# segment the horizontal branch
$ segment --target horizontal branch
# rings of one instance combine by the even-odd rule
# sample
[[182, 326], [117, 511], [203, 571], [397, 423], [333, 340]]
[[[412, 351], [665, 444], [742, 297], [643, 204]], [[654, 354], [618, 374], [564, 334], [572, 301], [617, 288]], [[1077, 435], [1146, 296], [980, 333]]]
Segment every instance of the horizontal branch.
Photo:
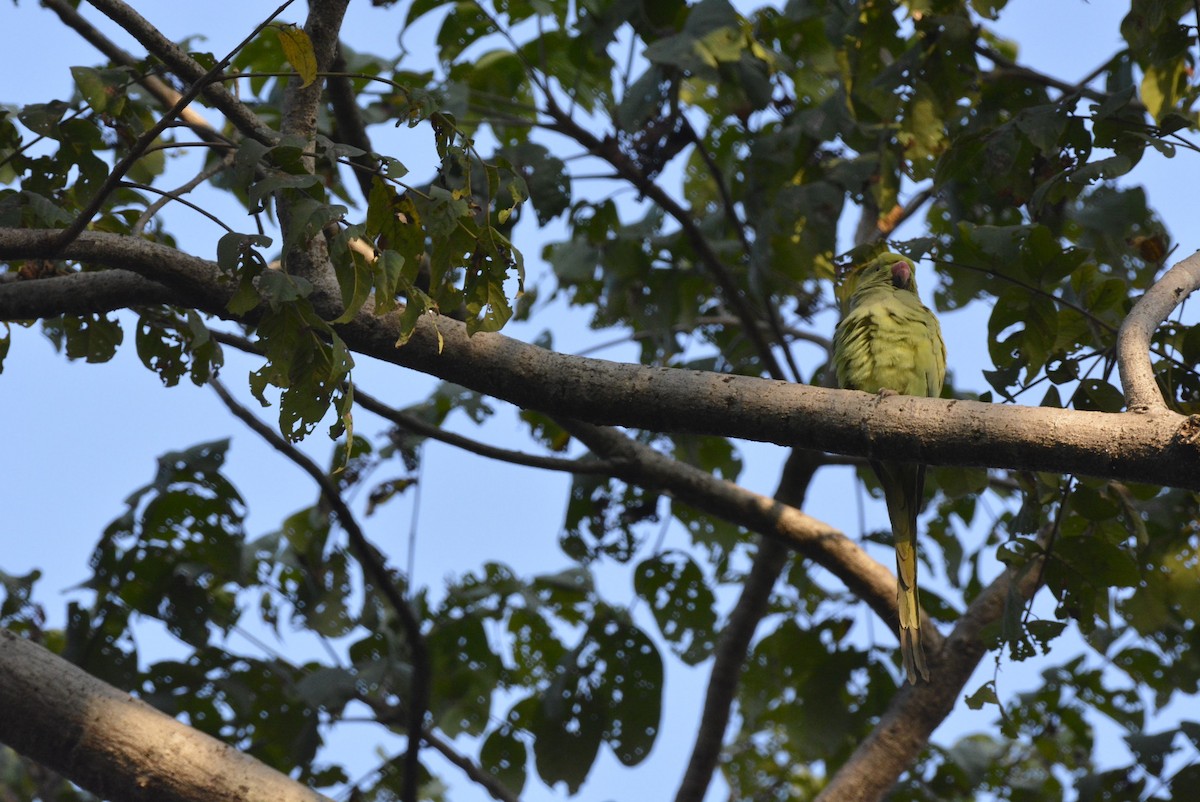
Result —
[[901, 396], [883, 398], [858, 391], [831, 389], [750, 377], [610, 362], [555, 353], [497, 334], [480, 333], [468, 338], [464, 324], [444, 318], [425, 318], [405, 346], [396, 349], [398, 318], [374, 318], [365, 313], [338, 331], [356, 351], [447, 379], [526, 408], [600, 424], [629, 426], [653, 431], [710, 434], [880, 459], [911, 460], [936, 465], [1007, 468], [1079, 474], [1200, 490], [1200, 421], [1164, 411], [1108, 413]]
[[[134, 273], [177, 292], [177, 298], [188, 306], [225, 317], [231, 317], [224, 307], [235, 289], [233, 281], [220, 270], [215, 262], [195, 257], [168, 246], [136, 237], [88, 231], [83, 233], [55, 257], [78, 262], [89, 267], [104, 267]], [[62, 233], [59, 229], [22, 229], [0, 228], [0, 261], [50, 258], [55, 238]], [[10, 315], [7, 310], [13, 296], [19, 296], [23, 290], [21, 281], [0, 286], [0, 319], [21, 319], [16, 315]], [[131, 300], [125, 306], [137, 305], [141, 301]], [[110, 280], [96, 278], [97, 283]]]
[[[443, 316], [425, 315], [404, 347], [395, 347], [400, 335], [399, 313], [376, 318], [369, 307], [337, 331], [352, 350], [439, 377], [527, 408], [598, 424], [621, 425], [656, 431], [711, 434], [881, 459], [916, 460], [935, 465], [994, 467], [1079, 474], [1200, 490], [1200, 418], [1188, 418], [1163, 409], [1110, 413], [902, 396], [880, 397], [858, 392], [708, 372], [628, 364], [560, 354], [495, 333], [467, 334], [465, 324]], [[228, 317], [225, 305], [232, 287], [213, 262], [186, 255], [166, 246], [112, 234], [86, 232], [62, 254], [65, 258], [130, 270], [183, 293], [196, 309]], [[0, 260], [42, 257], [58, 232], [52, 230], [0, 229]], [[0, 285], [0, 317], [9, 285]]]
[[184, 303], [183, 295], [151, 280], [126, 270], [108, 270], [99, 272], [75, 273], [39, 279], [11, 281], [0, 284], [0, 318], [7, 320], [29, 320], [68, 315], [100, 314], [129, 306]]
[[187, 726], [91, 675], [46, 649], [5, 630], [0, 633], [0, 741], [103, 798], [124, 802], [153, 799], [163, 802], [245, 802], [248, 798], [277, 802], [330, 802], [328, 798], [200, 731]]

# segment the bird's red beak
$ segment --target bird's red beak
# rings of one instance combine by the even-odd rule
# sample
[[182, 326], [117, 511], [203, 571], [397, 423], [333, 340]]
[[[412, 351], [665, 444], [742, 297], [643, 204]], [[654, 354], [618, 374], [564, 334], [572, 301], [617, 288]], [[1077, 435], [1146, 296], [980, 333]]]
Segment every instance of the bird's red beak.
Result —
[[912, 266], [906, 261], [896, 261], [891, 268], [893, 285], [899, 289], [904, 289], [911, 285], [912, 277]]

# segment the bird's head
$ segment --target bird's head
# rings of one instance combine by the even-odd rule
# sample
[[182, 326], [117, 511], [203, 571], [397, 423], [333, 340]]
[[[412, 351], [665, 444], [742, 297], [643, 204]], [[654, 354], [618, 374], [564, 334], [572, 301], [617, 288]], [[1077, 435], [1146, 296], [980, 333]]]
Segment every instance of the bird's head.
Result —
[[844, 307], [856, 293], [890, 285], [893, 289], [917, 293], [914, 264], [911, 260], [899, 254], [884, 252], [859, 265], [852, 267], [844, 278], [837, 294]]

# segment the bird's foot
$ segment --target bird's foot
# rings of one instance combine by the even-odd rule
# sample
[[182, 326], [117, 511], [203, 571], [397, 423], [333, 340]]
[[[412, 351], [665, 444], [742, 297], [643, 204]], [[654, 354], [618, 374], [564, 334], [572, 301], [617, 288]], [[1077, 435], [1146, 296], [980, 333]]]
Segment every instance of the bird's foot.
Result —
[[875, 404], [877, 405], [885, 399], [889, 397], [900, 395], [897, 391], [885, 387], [880, 389], [876, 395]]

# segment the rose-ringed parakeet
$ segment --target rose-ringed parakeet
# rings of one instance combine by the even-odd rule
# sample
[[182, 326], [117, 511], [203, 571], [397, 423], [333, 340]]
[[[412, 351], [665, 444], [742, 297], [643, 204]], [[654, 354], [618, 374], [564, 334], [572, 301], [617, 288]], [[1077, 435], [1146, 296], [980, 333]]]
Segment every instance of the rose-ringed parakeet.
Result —
[[[834, 337], [834, 361], [839, 387], [874, 393], [937, 397], [941, 393], [945, 374], [945, 348], [937, 319], [918, 297], [912, 261], [894, 253], [883, 253], [853, 270], [848, 278], [850, 294]], [[916, 521], [922, 505], [925, 465], [872, 460], [872, 466], [883, 489], [892, 529], [897, 562], [899, 633], [903, 663], [909, 682], [916, 683], [918, 675], [928, 682], [929, 674], [920, 638], [920, 609], [917, 584]]]

